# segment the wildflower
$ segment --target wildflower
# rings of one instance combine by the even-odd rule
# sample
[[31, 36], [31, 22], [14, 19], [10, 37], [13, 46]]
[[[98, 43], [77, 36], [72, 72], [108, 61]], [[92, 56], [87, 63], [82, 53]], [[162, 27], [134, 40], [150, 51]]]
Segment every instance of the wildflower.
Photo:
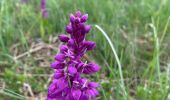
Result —
[[87, 41], [85, 38], [86, 34], [90, 31], [91, 27], [90, 26], [85, 24], [88, 18], [88, 14], [86, 14], [82, 15], [80, 11], [78, 11], [74, 14], [70, 14], [70, 22], [66, 27], [66, 32], [70, 34], [70, 37], [66, 35], [59, 35], [59, 40], [64, 43], [59, 47], [60, 51], [60, 53], [55, 56], [55, 61], [51, 63], [51, 67], [55, 70], [54, 74], [53, 81], [49, 86], [48, 91], [47, 100], [90, 100], [90, 98], [95, 99], [95, 97], [99, 94], [96, 88], [100, 85], [99, 84], [95, 82], [91, 82], [87, 79], [82, 77], [81, 74], [91, 75], [92, 74], [100, 70], [100, 69], [99, 65], [98, 65], [93, 62], [83, 62], [81, 58], [82, 58], [85, 53], [89, 51], [94, 49], [96, 46], [95, 42], [91, 41]]
[[41, 0], [40, 8], [41, 10], [41, 14], [43, 18], [47, 18], [48, 16], [48, 12], [46, 6], [46, 0]]

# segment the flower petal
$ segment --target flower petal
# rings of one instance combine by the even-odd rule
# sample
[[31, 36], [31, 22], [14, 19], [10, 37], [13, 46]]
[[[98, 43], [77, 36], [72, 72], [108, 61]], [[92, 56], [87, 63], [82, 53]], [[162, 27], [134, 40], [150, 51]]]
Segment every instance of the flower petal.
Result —
[[66, 45], [62, 45], [58, 48], [60, 48], [60, 52], [63, 53], [67, 52], [68, 50], [67, 46]]
[[80, 98], [80, 100], [90, 100], [88, 95], [87, 95], [83, 93], [82, 94]]
[[95, 82], [88, 82], [88, 87], [95, 88], [99, 86], [99, 84]]
[[54, 78], [58, 79], [62, 77], [64, 77], [64, 71], [62, 70], [56, 70], [56, 72], [54, 74]]
[[73, 31], [72, 27], [70, 26], [72, 25], [67, 25], [66, 28], [66, 32], [71, 34]]
[[68, 46], [69, 47], [73, 49], [74, 47], [75, 49], [75, 43], [73, 39], [70, 39], [67, 44]]
[[88, 94], [93, 97], [97, 96], [99, 94], [97, 90], [94, 88], [89, 89], [87, 90], [87, 94]]
[[74, 100], [74, 99], [71, 93], [67, 94], [67, 95], [65, 100]]
[[73, 23], [74, 23], [76, 18], [75, 17], [72, 13], [70, 16], [70, 22]]
[[80, 17], [81, 16], [81, 12], [80, 11], [76, 11], [75, 15], [76, 17]]
[[93, 63], [90, 63], [86, 65], [83, 71], [83, 73], [88, 74], [92, 74], [100, 70], [100, 68], [97, 64]]
[[86, 22], [88, 18], [88, 14], [86, 14], [81, 17], [81, 22]]
[[48, 89], [48, 98], [55, 98], [59, 96], [61, 96], [62, 92], [62, 89], [59, 89], [58, 86], [58, 81], [53, 81], [50, 85]]
[[65, 65], [66, 64], [56, 61], [51, 63], [51, 67], [55, 69], [61, 69], [65, 67]]
[[63, 54], [58, 54], [55, 56], [55, 60], [60, 61], [58, 62], [63, 62], [65, 60], [66, 56]]
[[69, 65], [68, 70], [70, 74], [74, 74], [77, 73], [77, 69], [75, 67], [71, 66], [70, 67]]
[[91, 26], [90, 25], [86, 25], [84, 28], [84, 32], [87, 33], [91, 30]]
[[79, 100], [79, 99], [81, 95], [81, 91], [78, 89], [73, 89], [71, 90], [72, 94], [72, 95], [74, 99], [75, 100]]
[[69, 38], [67, 35], [62, 34], [58, 36], [59, 40], [63, 42], [68, 42]]
[[87, 50], [91, 50], [95, 48], [96, 47], [96, 43], [92, 41], [86, 41], [85, 40], [84, 45], [87, 49]]

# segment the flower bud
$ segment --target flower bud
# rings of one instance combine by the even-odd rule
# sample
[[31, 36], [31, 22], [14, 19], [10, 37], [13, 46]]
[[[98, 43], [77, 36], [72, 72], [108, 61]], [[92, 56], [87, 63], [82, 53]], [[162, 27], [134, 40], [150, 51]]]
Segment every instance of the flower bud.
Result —
[[75, 15], [76, 17], [80, 17], [81, 16], [81, 12], [80, 11], [76, 11]]
[[83, 71], [83, 73], [88, 74], [92, 74], [100, 70], [100, 68], [97, 64], [93, 63], [90, 63], [86, 65]]
[[60, 41], [64, 42], [68, 42], [69, 39], [70, 38], [66, 36], [68, 35], [62, 35], [64, 34], [58, 36], [58, 37]]
[[53, 62], [51, 63], [51, 67], [54, 69], [61, 69], [65, 67], [65, 64], [60, 62], [54, 61], [56, 62]]
[[91, 30], [91, 26], [90, 25], [86, 25], [84, 28], [85, 33], [87, 33]]
[[96, 43], [92, 41], [85, 41], [84, 43], [84, 47], [85, 46], [87, 50], [91, 50], [95, 48], [96, 47]]
[[72, 25], [67, 25], [66, 28], [66, 32], [71, 34], [73, 31], [72, 27], [70, 26]]
[[61, 45], [60, 48], [60, 52], [63, 53], [67, 52], [68, 50], [67, 46], [65, 45]]
[[[71, 92], [74, 99], [75, 100], [80, 100], [81, 92], [82, 94], [81, 90], [72, 88]], [[85, 100], [84, 98], [83, 100]]]
[[70, 22], [73, 23], [74, 23], [76, 18], [75, 17], [72, 13], [70, 16]]
[[86, 22], [88, 18], [88, 14], [86, 14], [81, 17], [81, 22]]
[[63, 62], [65, 60], [66, 56], [63, 54], [58, 54], [55, 56], [55, 60], [60, 61], [58, 62]]
[[62, 77], [64, 77], [64, 70], [56, 70], [56, 72], [54, 74], [54, 78], [58, 79]]

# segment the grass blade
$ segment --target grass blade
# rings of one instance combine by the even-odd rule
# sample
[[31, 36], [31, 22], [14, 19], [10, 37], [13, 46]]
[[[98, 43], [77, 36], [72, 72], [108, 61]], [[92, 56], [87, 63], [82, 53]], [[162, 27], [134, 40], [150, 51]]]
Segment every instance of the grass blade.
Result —
[[4, 89], [0, 91], [0, 94], [6, 95], [11, 97], [23, 100], [26, 100], [26, 97], [14, 92], [15, 91], [12, 91], [8, 89]]
[[156, 61], [155, 65], [157, 69], [157, 73], [159, 81], [161, 84], [161, 88], [162, 86], [160, 72], [160, 61], [159, 57], [160, 53], [160, 48], [159, 39], [157, 35], [157, 30], [154, 23], [154, 21], [152, 18], [152, 24], [150, 24], [151, 29], [152, 28], [154, 36], [155, 46], [155, 52], [154, 50], [155, 55], [153, 59], [155, 59], [155, 63]]
[[101, 32], [107, 40], [111, 48], [116, 60], [117, 64], [118, 64], [119, 72], [121, 80], [121, 87], [123, 91], [125, 96], [124, 97], [125, 100], [126, 100], [126, 94], [127, 96], [126, 92], [124, 82], [122, 71], [122, 67], [119, 59], [115, 49], [113, 45], [113, 44], [110, 39], [106, 33], [100, 26], [96, 25], [95, 26], [100, 32], [101, 30]]

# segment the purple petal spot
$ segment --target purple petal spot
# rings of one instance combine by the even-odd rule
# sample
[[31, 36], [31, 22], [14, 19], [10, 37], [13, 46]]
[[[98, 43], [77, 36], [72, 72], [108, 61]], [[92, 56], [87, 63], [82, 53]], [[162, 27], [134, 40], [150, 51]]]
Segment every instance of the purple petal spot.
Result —
[[86, 41], [85, 40], [84, 45], [87, 49], [87, 50], [91, 50], [95, 48], [96, 47], [96, 43], [92, 41]]
[[67, 35], [62, 34], [58, 36], [59, 40], [63, 42], [68, 42], [69, 38]]
[[72, 97], [73, 95], [74, 100], [79, 100], [79, 99], [81, 95], [81, 91], [78, 89], [74, 89], [74, 87], [71, 91], [72, 93]]
[[63, 54], [58, 54], [55, 56], [55, 60], [60, 61], [58, 62], [63, 62], [65, 60], [66, 56]]
[[71, 66], [70, 67], [69, 65], [68, 70], [70, 74], [74, 74], [77, 73], [77, 69], [75, 67]]
[[76, 11], [75, 15], [76, 17], [80, 17], [81, 16], [81, 12], [80, 11]]
[[90, 25], [86, 25], [84, 28], [85, 33], [88, 33], [90, 31], [91, 27]]
[[81, 22], [86, 22], [88, 18], [88, 14], [86, 14], [81, 17]]
[[67, 52], [68, 50], [67, 46], [65, 45], [61, 45], [60, 48], [60, 52], [63, 53]]
[[72, 25], [67, 25], [66, 28], [66, 32], [71, 34], [73, 31], [72, 27], [70, 26]]
[[73, 23], [74, 23], [76, 18], [75, 17], [72, 13], [70, 16], [70, 22]]
[[53, 62], [51, 63], [51, 67], [55, 69], [61, 69], [65, 67], [65, 64], [60, 62], [54, 61], [56, 62]]

